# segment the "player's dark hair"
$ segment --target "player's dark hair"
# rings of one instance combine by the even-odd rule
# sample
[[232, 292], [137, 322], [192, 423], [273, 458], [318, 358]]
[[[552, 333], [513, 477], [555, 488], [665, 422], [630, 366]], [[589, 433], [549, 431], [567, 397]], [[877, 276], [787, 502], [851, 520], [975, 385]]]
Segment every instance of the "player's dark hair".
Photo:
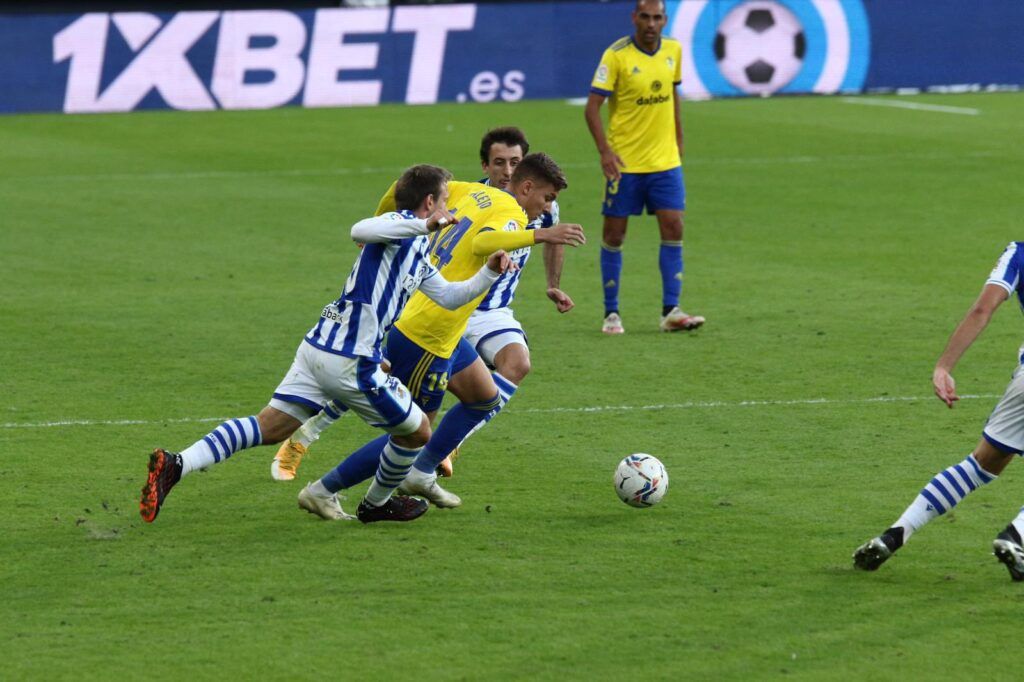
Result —
[[[636, 5], [634, 11], [640, 11], [642, 5], [646, 0], [637, 0]], [[662, 12], [666, 12], [666, 5], [665, 0], [657, 0], [661, 6]]]
[[488, 165], [490, 160], [489, 156], [491, 148], [495, 143], [500, 143], [510, 147], [517, 146], [521, 147], [523, 155], [526, 156], [529, 152], [529, 144], [524, 133], [520, 129], [510, 126], [490, 129], [483, 137], [481, 141], [480, 154], [481, 162]]
[[512, 183], [518, 184], [528, 179], [552, 184], [559, 192], [568, 186], [565, 175], [554, 159], [542, 152], [526, 155], [513, 172]]
[[397, 210], [414, 210], [418, 208], [427, 196], [432, 195], [437, 199], [440, 194], [442, 185], [452, 178], [451, 173], [444, 168], [425, 164], [420, 164], [407, 169], [398, 180], [395, 187], [395, 201]]

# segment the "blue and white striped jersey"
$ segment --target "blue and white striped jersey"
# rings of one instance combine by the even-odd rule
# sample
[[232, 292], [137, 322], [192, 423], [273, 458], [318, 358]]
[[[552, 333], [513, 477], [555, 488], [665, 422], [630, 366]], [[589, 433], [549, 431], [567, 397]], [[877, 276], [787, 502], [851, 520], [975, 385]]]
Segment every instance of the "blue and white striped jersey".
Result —
[[1020, 305], [1024, 310], [1024, 282], [1021, 277], [1024, 273], [1024, 242], [1011, 242], [1006, 248], [988, 278], [986, 284], [995, 284], [1005, 288], [1010, 295], [1016, 293]]
[[[520, 276], [530, 256], [531, 246], [513, 251], [509, 254], [513, 261], [518, 265], [519, 269], [514, 271], [505, 273], [495, 282], [479, 305], [477, 310], [490, 310], [509, 306], [513, 300]], [[559, 209], [557, 201], [553, 201], [550, 211], [546, 211], [526, 226], [527, 230], [551, 227], [559, 223]], [[485, 178], [481, 183], [489, 184]]]
[[[377, 363], [382, 359], [380, 347], [383, 336], [400, 314], [410, 295], [426, 280], [439, 275], [428, 257], [429, 238], [425, 235], [364, 244], [338, 299], [325, 306], [317, 323], [305, 337], [305, 341], [320, 350], [349, 357], [366, 357]], [[414, 219], [412, 212], [403, 211], [386, 214], [382, 218], [394, 220]]]

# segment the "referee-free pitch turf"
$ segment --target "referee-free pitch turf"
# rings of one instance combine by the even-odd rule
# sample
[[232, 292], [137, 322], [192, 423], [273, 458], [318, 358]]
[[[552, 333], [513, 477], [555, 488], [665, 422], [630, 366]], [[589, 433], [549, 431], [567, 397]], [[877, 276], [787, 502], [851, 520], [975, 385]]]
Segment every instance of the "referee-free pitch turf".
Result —
[[[852, 570], [852, 549], [891, 523], [932, 475], [966, 456], [1015, 365], [1022, 326], [1015, 302], [1007, 302], [955, 371], [964, 399], [951, 411], [930, 395], [932, 366], [1007, 242], [1020, 238], [1024, 95], [980, 94], [913, 98], [977, 113], [866, 106], [837, 97], [685, 102], [687, 212], [684, 308], [709, 320], [697, 333], [661, 334], [657, 228], [649, 217], [632, 219], [624, 252], [621, 338], [601, 335], [600, 213], [603, 183], [581, 109], [561, 102], [365, 109], [67, 116], [43, 115], [0, 117], [0, 556], [0, 678], [324, 679], [817, 679], [1014, 678], [1019, 665], [1013, 642], [1024, 594], [990, 555], [990, 540], [1016, 513], [1024, 494], [1018, 465], [924, 530], [875, 575]], [[567, 254], [562, 285], [578, 305], [564, 316], [545, 298], [541, 256], [527, 267], [515, 307], [532, 344], [533, 371], [503, 414], [468, 442], [450, 485], [465, 505], [398, 526], [322, 522], [296, 508], [297, 491], [375, 433], [350, 415], [323, 436], [290, 484], [269, 477], [273, 446], [246, 451], [174, 488], [155, 524], [142, 524], [136, 508], [150, 450], [186, 448], [225, 418], [254, 414], [265, 404], [323, 305], [335, 297], [356, 254], [347, 226], [372, 212], [381, 193], [407, 164], [440, 163], [465, 180], [479, 178], [478, 139], [488, 127], [515, 124], [564, 165], [570, 185], [560, 198], [563, 221], [583, 223], [590, 241]], [[640, 511], [619, 503], [611, 483], [616, 462], [633, 451], [658, 455], [672, 479], [661, 505]], [[351, 512], [364, 490], [359, 487], [344, 502]]]

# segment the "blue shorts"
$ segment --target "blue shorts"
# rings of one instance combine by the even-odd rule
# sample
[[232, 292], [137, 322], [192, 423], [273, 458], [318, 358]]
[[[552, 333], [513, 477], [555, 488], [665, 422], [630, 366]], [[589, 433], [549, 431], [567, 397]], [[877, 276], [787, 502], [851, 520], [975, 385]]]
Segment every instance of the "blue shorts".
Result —
[[408, 388], [413, 400], [425, 412], [436, 412], [441, 406], [450, 375], [456, 374], [470, 365], [479, 357], [475, 349], [462, 337], [451, 357], [441, 358], [427, 351], [404, 335], [397, 328], [392, 327], [387, 334], [385, 355], [391, 366], [391, 375], [399, 380]]
[[681, 166], [669, 170], [652, 173], [622, 173], [619, 181], [607, 181], [602, 213], [604, 216], [621, 217], [642, 214], [645, 205], [649, 215], [659, 210], [685, 210], [685, 188]]

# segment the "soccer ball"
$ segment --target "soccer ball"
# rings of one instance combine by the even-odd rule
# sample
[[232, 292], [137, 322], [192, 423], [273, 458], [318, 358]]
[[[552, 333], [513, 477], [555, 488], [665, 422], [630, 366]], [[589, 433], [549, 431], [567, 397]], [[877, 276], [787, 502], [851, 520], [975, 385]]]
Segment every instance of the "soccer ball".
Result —
[[632, 507], [649, 507], [658, 503], [664, 496], [668, 488], [669, 479], [663, 464], [656, 458], [647, 454], [640, 453], [627, 456], [621, 461], [616, 469], [614, 477], [615, 490], [621, 500]]
[[777, 0], [751, 0], [738, 5], [729, 12], [718, 27], [714, 45], [714, 52], [721, 72], [728, 82], [746, 94], [766, 95], [778, 91], [794, 79], [801, 69], [806, 51], [806, 40], [801, 23], [791, 10]]

